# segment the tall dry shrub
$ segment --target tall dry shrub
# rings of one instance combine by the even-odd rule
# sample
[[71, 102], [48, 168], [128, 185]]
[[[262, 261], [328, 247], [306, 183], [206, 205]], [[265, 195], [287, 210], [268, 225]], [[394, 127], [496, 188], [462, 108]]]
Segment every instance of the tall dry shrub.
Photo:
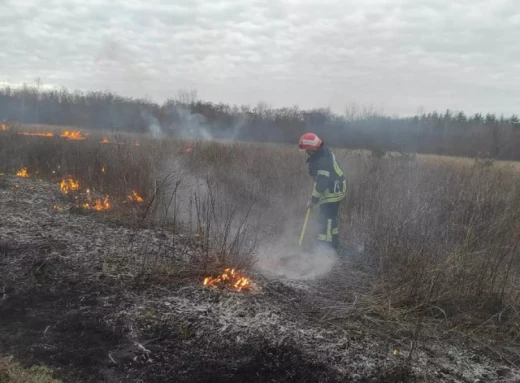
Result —
[[395, 158], [371, 159], [367, 161], [364, 176], [358, 180], [358, 188], [350, 202], [351, 213], [363, 218], [363, 226], [367, 248], [365, 255], [378, 279], [376, 294], [396, 307], [425, 308], [426, 302], [439, 308], [448, 316], [471, 312], [479, 316], [493, 315], [516, 306], [519, 301], [515, 282], [519, 272], [517, 259], [520, 240], [520, 175], [512, 169], [458, 163], [455, 158], [452, 163], [432, 164], [401, 157]]

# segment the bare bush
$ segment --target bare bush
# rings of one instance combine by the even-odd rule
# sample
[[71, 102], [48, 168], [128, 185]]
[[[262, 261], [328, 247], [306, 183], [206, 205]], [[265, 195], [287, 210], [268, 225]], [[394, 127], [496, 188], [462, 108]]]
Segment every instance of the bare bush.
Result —
[[[348, 185], [347, 197], [340, 210], [340, 237], [345, 245], [355, 244], [366, 250], [360, 254], [344, 253], [351, 256], [356, 266], [371, 275], [373, 286], [372, 301], [399, 311], [406, 315], [424, 314], [473, 328], [492, 323], [505, 334], [517, 334], [518, 291], [520, 227], [520, 173], [516, 164], [435, 156], [417, 156], [407, 153], [348, 151], [339, 149], [337, 156], [346, 172]], [[203, 273], [212, 269], [230, 266], [247, 268], [254, 263], [258, 243], [286, 237], [296, 243], [312, 186], [303, 155], [292, 146], [267, 144], [257, 145], [236, 142], [156, 140], [141, 138], [139, 146], [134, 145], [134, 137], [116, 135], [110, 138], [112, 145], [100, 144], [100, 138], [79, 142], [50, 138], [17, 136], [14, 131], [3, 132], [0, 148], [5, 160], [2, 171], [13, 172], [26, 165], [30, 173], [49, 177], [55, 181], [66, 174], [73, 174], [93, 189], [123, 198], [134, 188], [144, 195], [146, 203], [141, 207], [134, 223], [141, 225], [146, 220], [171, 233], [188, 233], [197, 251], [191, 255], [192, 271]], [[159, 254], [141, 261], [144, 269], [160, 263], [175, 251], [176, 244], [172, 243]]]

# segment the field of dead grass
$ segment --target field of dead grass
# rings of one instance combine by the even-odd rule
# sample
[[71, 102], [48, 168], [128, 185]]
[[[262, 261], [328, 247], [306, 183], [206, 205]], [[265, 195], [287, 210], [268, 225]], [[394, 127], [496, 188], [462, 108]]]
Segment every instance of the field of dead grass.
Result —
[[[366, 274], [372, 288], [363, 300], [370, 311], [389, 321], [414, 321], [418, 330], [425, 317], [448, 328], [489, 335], [516, 344], [520, 331], [519, 299], [520, 177], [518, 164], [461, 158], [393, 153], [378, 156], [365, 151], [339, 150], [335, 152], [347, 176], [349, 192], [340, 212], [340, 237], [344, 245], [355, 244], [362, 252], [342, 251], [342, 256], [350, 257], [354, 266]], [[78, 179], [82, 186], [101, 196], [109, 196], [113, 206], [111, 213], [133, 224], [155, 224], [174, 231], [184, 230], [206, 238], [221, 238], [211, 249], [207, 242], [201, 253], [205, 267], [217, 261], [218, 267], [251, 265], [255, 251], [245, 247], [280, 238], [297, 241], [304, 214], [304, 207], [312, 187], [304, 156], [295, 146], [228, 142], [195, 142], [129, 137], [115, 133], [108, 135], [91, 134], [84, 140], [19, 135], [20, 127], [0, 133], [0, 173], [15, 173], [24, 167], [31, 176], [53, 180], [56, 184], [69, 175]], [[130, 214], [125, 204], [133, 190], [143, 197], [142, 204], [134, 204]], [[110, 143], [101, 143], [105, 137]]]

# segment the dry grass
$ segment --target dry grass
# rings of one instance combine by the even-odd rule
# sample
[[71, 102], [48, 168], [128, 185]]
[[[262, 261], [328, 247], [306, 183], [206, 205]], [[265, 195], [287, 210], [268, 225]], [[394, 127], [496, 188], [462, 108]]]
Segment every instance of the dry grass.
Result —
[[51, 370], [43, 366], [33, 366], [26, 369], [22, 366], [11, 357], [0, 357], [0, 383], [60, 383], [60, 380], [53, 379]]
[[[340, 234], [344, 243], [363, 243], [366, 251], [355, 259], [358, 265], [374, 277], [373, 303], [407, 315], [423, 312], [450, 322], [475, 328], [484, 323], [492, 323], [506, 336], [518, 336], [517, 313], [520, 295], [518, 287], [520, 228], [520, 177], [518, 165], [457, 158], [390, 154], [382, 158], [373, 157], [362, 151], [336, 150], [337, 155], [347, 173], [349, 184], [348, 198], [341, 212]], [[302, 155], [293, 147], [240, 144], [221, 146], [217, 144], [200, 144], [198, 160], [205, 164], [198, 166], [209, 170], [235, 198], [251, 200], [260, 205], [272, 226], [270, 233], [274, 236], [285, 233], [283, 229], [289, 221], [296, 222], [293, 236], [300, 227], [293, 217], [303, 217], [302, 208], [310, 193], [310, 182]]]
[[[520, 176], [518, 164], [426, 155], [401, 155], [394, 153], [378, 156], [365, 151], [336, 150], [336, 154], [348, 177], [348, 197], [340, 213], [340, 235], [343, 242], [363, 244], [366, 252], [353, 258], [357, 266], [371, 275], [373, 281], [372, 302], [386, 308], [382, 311], [412, 315], [420, 313], [440, 318], [447, 323], [478, 329], [492, 324], [500, 334], [515, 339], [520, 333], [518, 328], [520, 291], [518, 287], [520, 230]], [[183, 142], [140, 138], [140, 146], [133, 145], [135, 137], [109, 137], [124, 144], [99, 144], [100, 138], [77, 142], [54, 138], [24, 137], [11, 132], [2, 134], [0, 145], [0, 172], [14, 172], [26, 165], [30, 174], [56, 179], [70, 173], [95, 190], [122, 199], [132, 190], [137, 190], [146, 200], [136, 222], [150, 216], [154, 206], [160, 210], [160, 224], [167, 229], [197, 231], [201, 262], [204, 268], [233, 264], [250, 265], [255, 243], [283, 236], [296, 240], [312, 185], [305, 162], [305, 157], [295, 146], [225, 142]], [[195, 188], [193, 178], [201, 181]]]

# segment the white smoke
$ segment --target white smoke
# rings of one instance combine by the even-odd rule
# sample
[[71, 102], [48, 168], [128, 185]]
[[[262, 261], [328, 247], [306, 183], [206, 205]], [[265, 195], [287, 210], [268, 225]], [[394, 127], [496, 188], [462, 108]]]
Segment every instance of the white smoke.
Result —
[[185, 139], [212, 140], [216, 139], [225, 140], [236, 140], [240, 138], [241, 132], [248, 122], [247, 117], [243, 116], [234, 121], [231, 125], [227, 126], [216, 123], [212, 123], [202, 114], [192, 112], [189, 107], [181, 104], [171, 104], [166, 107], [165, 114], [171, 119], [175, 121], [168, 128], [168, 130], [175, 133], [178, 138]]
[[298, 243], [301, 228], [298, 228], [296, 219], [292, 219], [287, 222], [284, 229], [276, 239], [260, 246], [259, 251], [258, 260], [256, 267], [259, 271], [267, 276], [271, 276], [299, 280], [308, 280], [323, 277], [331, 271], [334, 265], [338, 260], [337, 254], [335, 250], [325, 246], [313, 247], [309, 244], [315, 241], [316, 232], [315, 223], [311, 215], [301, 248]]
[[331, 248], [323, 247], [312, 249], [301, 248], [297, 245], [290, 245], [280, 242], [265, 245], [260, 248], [258, 261], [256, 265], [258, 270], [267, 276], [273, 276], [298, 280], [306, 280], [315, 279], [327, 275], [332, 269], [334, 265], [338, 260], [335, 250]]
[[180, 121], [174, 128], [174, 129], [180, 138], [189, 139], [212, 139], [214, 138], [206, 117], [198, 113], [193, 113], [186, 107], [179, 105], [174, 105], [172, 111], [176, 113], [180, 120]]
[[146, 122], [147, 126], [149, 132], [151, 137], [155, 139], [162, 139], [165, 135], [157, 118], [154, 116], [148, 111], [142, 111], [141, 114], [141, 118]]

